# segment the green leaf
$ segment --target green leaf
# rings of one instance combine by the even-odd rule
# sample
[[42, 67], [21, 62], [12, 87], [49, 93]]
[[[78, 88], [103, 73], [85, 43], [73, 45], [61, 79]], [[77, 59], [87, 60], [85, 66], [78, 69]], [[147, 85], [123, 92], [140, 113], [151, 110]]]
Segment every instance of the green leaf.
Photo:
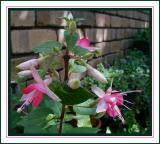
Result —
[[44, 131], [43, 128], [45, 125], [47, 121], [46, 120], [46, 116], [51, 113], [52, 113], [52, 110], [49, 109], [44, 107], [40, 107], [42, 108], [37, 108], [33, 110], [33, 111], [23, 118], [23, 119], [20, 123], [23, 127], [24, 125], [24, 133], [45, 133], [45, 129]]
[[87, 108], [78, 106], [74, 106], [74, 111], [79, 114], [84, 115], [95, 115], [96, 113], [96, 108]]
[[45, 42], [34, 48], [33, 51], [36, 53], [40, 53], [45, 55], [48, 54], [52, 54], [57, 52], [57, 49], [61, 50], [60, 49], [62, 48], [62, 44], [56, 41], [54, 41], [50, 40], [50, 41]]
[[86, 71], [86, 67], [81, 65], [79, 65], [75, 64], [71, 67], [70, 72], [77, 73], [82, 73]]
[[80, 127], [78, 128], [71, 128], [65, 131], [65, 133], [76, 134], [95, 134], [100, 130], [97, 128], [84, 127]]
[[70, 32], [66, 31], [65, 30], [64, 34], [67, 45], [67, 48], [71, 50], [73, 50], [73, 49], [76, 44], [78, 38], [78, 34], [76, 33], [71, 34]]
[[83, 48], [79, 46], [75, 46], [73, 50], [73, 52], [79, 56], [83, 56], [88, 53], [91, 52], [87, 49]]
[[88, 100], [83, 103], [73, 106], [73, 110], [78, 114], [85, 115], [95, 115], [96, 113], [96, 108], [95, 107], [91, 107], [92, 104], [96, 102], [95, 101], [91, 99]]
[[58, 117], [60, 117], [61, 113], [62, 105], [60, 102], [58, 102], [51, 100], [45, 100], [45, 105], [49, 108], [53, 110], [54, 114]]
[[95, 95], [90, 92], [86, 89], [85, 88], [81, 88], [81, 87], [75, 90], [70, 88], [71, 87], [67, 87], [69, 86], [65, 84], [54, 84], [49, 87], [54, 91], [54, 93], [58, 96], [59, 96], [62, 101], [61, 102], [66, 105], [73, 105], [81, 103], [91, 98], [95, 97]]
[[79, 117], [79, 119], [77, 121], [77, 127], [92, 127], [91, 121], [90, 120], [90, 116], [88, 115], [75, 115]]

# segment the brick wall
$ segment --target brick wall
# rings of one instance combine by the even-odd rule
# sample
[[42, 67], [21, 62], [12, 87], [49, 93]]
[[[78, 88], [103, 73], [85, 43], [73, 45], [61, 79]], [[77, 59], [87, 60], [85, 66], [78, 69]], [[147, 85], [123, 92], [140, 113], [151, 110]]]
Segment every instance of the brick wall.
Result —
[[[102, 48], [103, 52], [103, 56], [89, 61], [94, 66], [103, 60], [104, 63], [108, 64], [112, 63], [115, 58], [120, 56], [124, 56], [125, 50], [131, 47], [133, 42], [132, 37], [134, 33], [138, 31], [142, 31], [149, 26], [149, 16], [142, 11], [126, 10], [117, 10], [113, 11], [109, 10], [94, 10], [90, 11], [72, 11], [74, 17], [82, 17], [86, 19], [86, 20], [78, 24], [78, 32], [80, 37], [85, 36], [91, 40], [92, 45]], [[61, 19], [56, 18], [67, 15], [68, 11], [41, 11], [11, 11], [11, 49], [12, 55], [11, 64], [11, 80], [16, 80], [16, 73], [17, 71], [15, 67], [19, 63], [34, 57], [38, 57], [31, 50], [41, 42], [44, 42], [48, 40], [57, 40], [63, 43], [64, 39], [63, 33], [67, 22]]]

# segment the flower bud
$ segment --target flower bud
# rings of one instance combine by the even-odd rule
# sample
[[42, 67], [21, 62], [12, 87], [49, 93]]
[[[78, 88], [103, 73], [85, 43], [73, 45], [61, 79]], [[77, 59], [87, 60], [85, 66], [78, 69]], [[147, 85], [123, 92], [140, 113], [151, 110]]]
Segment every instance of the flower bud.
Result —
[[88, 73], [88, 74], [92, 76], [97, 80], [104, 83], [107, 83], [107, 81], [104, 75], [100, 72], [94, 68], [89, 65], [87, 65]]
[[52, 114], [48, 114], [48, 116], [46, 118], [47, 122], [48, 121], [54, 118], [54, 115]]
[[76, 79], [73, 79], [69, 80], [68, 84], [70, 88], [75, 89], [79, 88], [81, 83], [80, 84], [80, 80], [75, 78]]
[[70, 21], [71, 20], [73, 19], [73, 16], [71, 12], [70, 11], [67, 17]]
[[88, 53], [83, 56], [83, 57], [89, 59], [93, 58], [93, 53]]
[[70, 88], [75, 89], [79, 88], [81, 84], [80, 79], [80, 74], [78, 73], [71, 73], [69, 78], [68, 85]]
[[40, 59], [32, 59], [22, 63], [16, 66], [19, 70], [20, 69], [25, 70], [30, 69], [31, 66], [35, 67], [36, 66], [43, 61], [43, 58], [38, 58]]
[[69, 26], [68, 24], [69, 30], [69, 32], [72, 33], [76, 32], [76, 27], [77, 29], [76, 22], [77, 21], [72, 20], [70, 21], [69, 22]]
[[20, 77], [31, 76], [32, 74], [30, 70], [26, 70], [22, 71], [16, 74]]

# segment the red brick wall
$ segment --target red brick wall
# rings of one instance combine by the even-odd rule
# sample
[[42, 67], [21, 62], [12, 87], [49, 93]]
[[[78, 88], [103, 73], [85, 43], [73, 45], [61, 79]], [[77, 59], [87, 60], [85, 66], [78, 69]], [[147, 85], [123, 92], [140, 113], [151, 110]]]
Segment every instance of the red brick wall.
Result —
[[[114, 10], [116, 11], [106, 10], [101, 11], [95, 10], [90, 11], [73, 11], [73, 17], [82, 17], [86, 19], [83, 23], [78, 24], [78, 32], [80, 36], [84, 36], [88, 37], [91, 41], [92, 45], [103, 48], [103, 56], [96, 59], [90, 61], [91, 64], [95, 65], [103, 59], [103, 62], [107, 63], [111, 63], [116, 57], [124, 55], [124, 50], [128, 49], [133, 43], [132, 37], [135, 32], [143, 30], [149, 26], [149, 16], [142, 11], [126, 10]], [[65, 20], [57, 19], [57, 17], [65, 16], [67, 13], [67, 11], [11, 11], [11, 47], [12, 51], [11, 70], [11, 80], [17, 80], [15, 75], [16, 71], [15, 66], [19, 63], [33, 57], [36, 57], [32, 51], [32, 49], [36, 46], [41, 42], [45, 42], [45, 41], [54, 39], [63, 42], [64, 40], [63, 34], [66, 24]]]

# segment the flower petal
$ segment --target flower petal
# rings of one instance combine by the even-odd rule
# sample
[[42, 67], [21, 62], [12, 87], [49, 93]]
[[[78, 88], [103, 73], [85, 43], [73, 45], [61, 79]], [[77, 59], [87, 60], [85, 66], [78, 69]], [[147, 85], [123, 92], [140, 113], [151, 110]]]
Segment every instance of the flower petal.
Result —
[[35, 89], [35, 84], [30, 84], [30, 85], [23, 89], [23, 94], [27, 94], [31, 92]]
[[25, 101], [32, 98], [36, 90], [35, 90], [31, 91], [31, 92], [27, 94], [23, 94], [23, 96], [22, 96], [20, 101]]
[[36, 67], [31, 66], [30, 69], [32, 73], [34, 80], [38, 83], [43, 83], [43, 82], [39, 74], [35, 68]]
[[105, 92], [101, 89], [100, 88], [95, 86], [94, 84], [91, 88], [92, 92], [96, 94], [98, 97], [103, 98], [105, 94]]
[[47, 89], [46, 94], [54, 100], [57, 101], [61, 101], [61, 99], [55, 94], [47, 87], [46, 86], [46, 91]]
[[98, 103], [96, 111], [97, 113], [104, 112], [106, 111], [108, 106], [106, 102], [102, 99], [98, 102]]
[[46, 86], [50, 84], [51, 84], [52, 80], [52, 79], [53, 78], [49, 77], [44, 80], [43, 81], [43, 82]]
[[41, 102], [43, 98], [43, 93], [38, 91], [36, 91], [34, 97], [32, 104], [33, 107], [38, 107]]
[[46, 87], [42, 84], [34, 84], [34, 88], [38, 91], [44, 93], [46, 93], [47, 92]]
[[32, 66], [34, 67], [37, 66], [39, 64], [39, 60], [37, 59], [32, 59], [30, 60], [29, 60], [20, 64], [17, 66], [16, 67], [20, 69], [25, 70], [29, 69], [31, 65]]
[[84, 37], [85, 38], [79, 39], [78, 38], [77, 45], [82, 47], [85, 48], [89, 47], [90, 43], [89, 39], [88, 39]]
[[107, 81], [105, 77], [102, 73], [91, 66], [89, 65], [87, 65], [88, 73], [88, 74], [92, 76], [97, 80], [104, 83], [107, 83]]

